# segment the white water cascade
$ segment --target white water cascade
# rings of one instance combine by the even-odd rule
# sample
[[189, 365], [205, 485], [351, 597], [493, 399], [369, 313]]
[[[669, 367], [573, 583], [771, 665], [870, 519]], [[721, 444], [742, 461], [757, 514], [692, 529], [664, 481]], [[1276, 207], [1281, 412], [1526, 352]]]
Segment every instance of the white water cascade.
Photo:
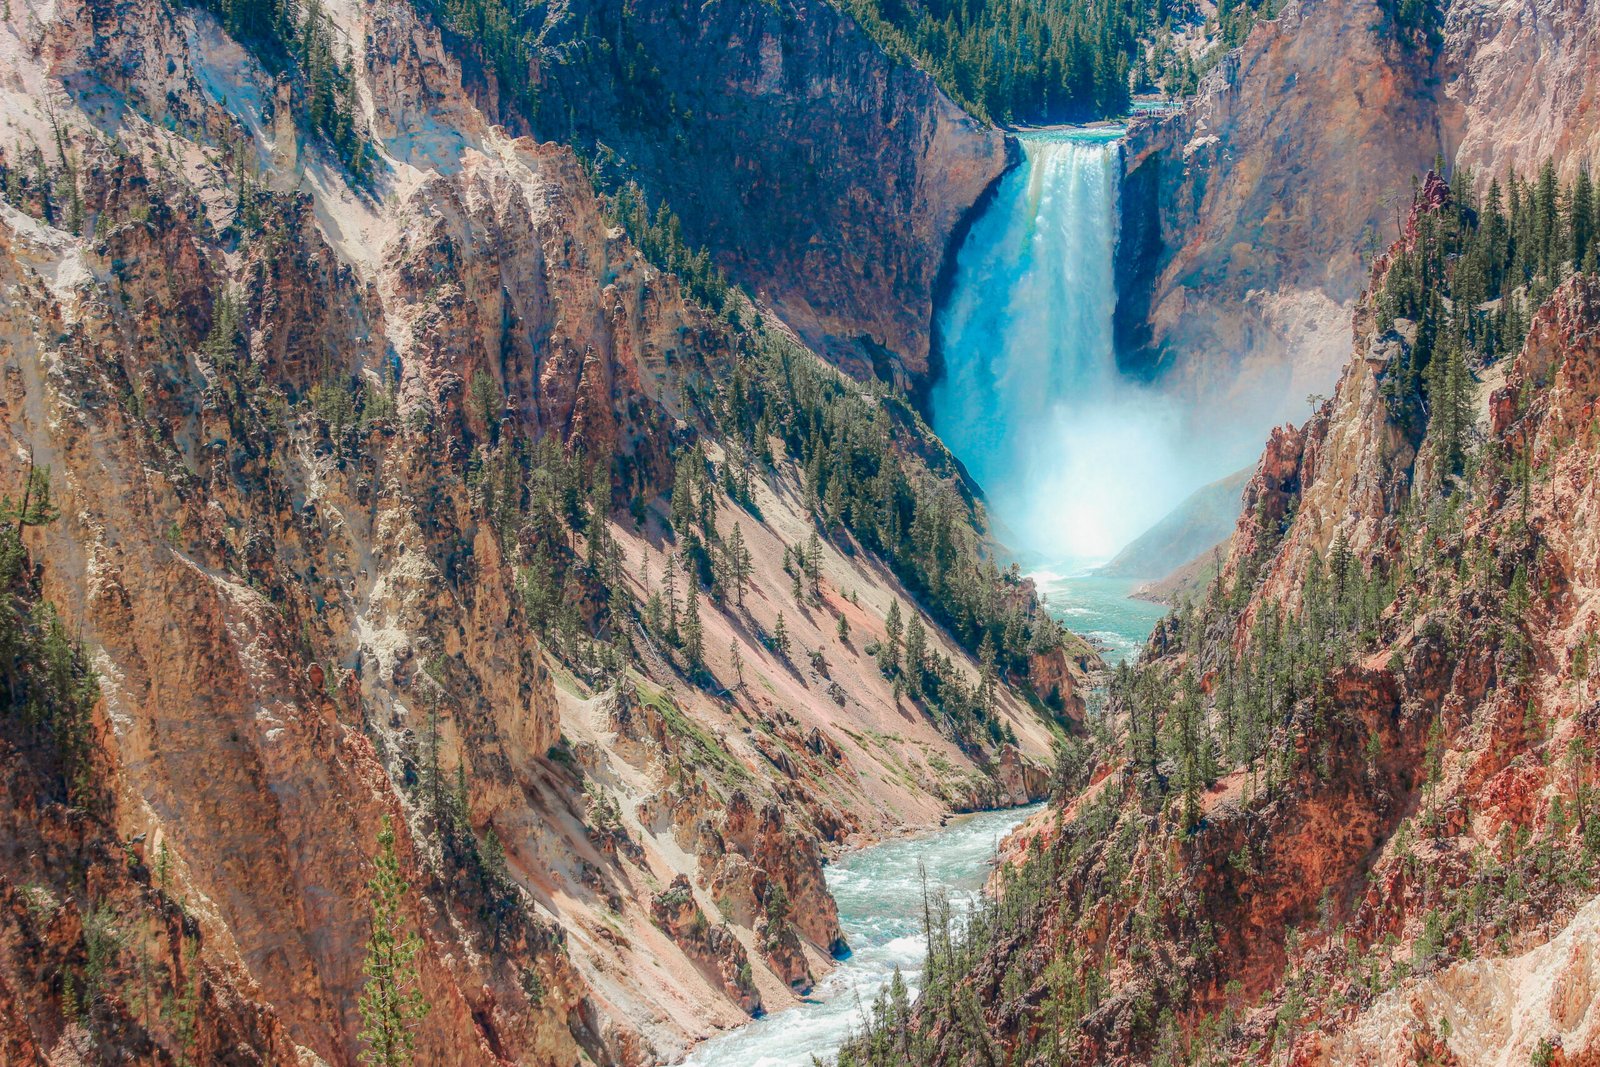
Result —
[[1064, 570], [1102, 561], [1158, 520], [1217, 464], [1183, 444], [1183, 414], [1167, 396], [1126, 379], [1116, 368], [1112, 331], [1121, 129], [1099, 129], [1027, 133], [1020, 138], [1025, 159], [1001, 184], [959, 251], [952, 290], [936, 321], [945, 374], [930, 396], [935, 429], [984, 491], [999, 536], [1029, 568]]

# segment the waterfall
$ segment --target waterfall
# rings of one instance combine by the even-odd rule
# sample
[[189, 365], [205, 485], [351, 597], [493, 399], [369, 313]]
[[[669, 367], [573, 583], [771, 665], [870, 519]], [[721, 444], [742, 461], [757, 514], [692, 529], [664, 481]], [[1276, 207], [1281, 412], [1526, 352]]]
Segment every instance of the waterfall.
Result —
[[1121, 163], [1120, 129], [1030, 133], [1020, 138], [1025, 161], [1005, 178], [959, 251], [951, 290], [935, 321], [945, 373], [930, 395], [935, 429], [984, 490], [998, 536], [1032, 567], [1103, 560], [1164, 515], [1210, 465], [1183, 446], [1180, 415], [1169, 398], [1123, 378], [1116, 366], [1111, 324], [1116, 298], [1114, 272]]

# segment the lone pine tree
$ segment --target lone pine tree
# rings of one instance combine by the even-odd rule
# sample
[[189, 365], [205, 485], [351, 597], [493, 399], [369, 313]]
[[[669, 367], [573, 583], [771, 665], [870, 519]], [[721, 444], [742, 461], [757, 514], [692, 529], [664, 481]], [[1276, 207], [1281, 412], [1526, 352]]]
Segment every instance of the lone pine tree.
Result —
[[409, 887], [401, 873], [395, 850], [395, 836], [389, 816], [384, 816], [377, 840], [379, 848], [374, 875], [367, 885], [371, 896], [371, 930], [363, 971], [368, 977], [358, 1002], [363, 1022], [359, 1037], [366, 1046], [359, 1058], [371, 1067], [402, 1067], [412, 1062], [415, 1042], [412, 1025], [429, 1014], [430, 1006], [420, 988], [416, 960], [421, 947], [421, 938], [405, 929], [401, 907]]

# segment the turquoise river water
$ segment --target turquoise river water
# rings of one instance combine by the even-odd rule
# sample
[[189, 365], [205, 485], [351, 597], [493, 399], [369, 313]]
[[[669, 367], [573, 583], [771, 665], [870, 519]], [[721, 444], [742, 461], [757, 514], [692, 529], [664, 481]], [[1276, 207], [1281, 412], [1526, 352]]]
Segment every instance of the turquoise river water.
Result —
[[[810, 1067], [813, 1055], [828, 1063], [852, 1030], [859, 1029], [863, 1014], [898, 966], [913, 991], [917, 988], [924, 951], [921, 911], [924, 870], [929, 891], [946, 890], [958, 910], [968, 907], [980, 891], [992, 866], [999, 840], [1037, 808], [980, 813], [956, 819], [934, 833], [865, 848], [831, 865], [824, 874], [839, 907], [840, 922], [852, 954], [821, 981], [800, 1006], [759, 1019], [697, 1047], [684, 1067]], [[1098, 638], [1113, 662], [1135, 653], [1163, 608], [1126, 598], [1131, 581], [1070, 573], [1036, 575], [1053, 611], [1070, 627]]]
[[862, 1014], [898, 966], [913, 991], [917, 988], [924, 955], [921, 908], [924, 870], [930, 892], [944, 887], [957, 909], [968, 908], [985, 883], [999, 840], [1035, 809], [1030, 808], [977, 814], [957, 819], [934, 834], [872, 846], [846, 857], [826, 870], [828, 884], [839, 906], [840, 922], [852, 954], [819, 982], [807, 1002], [792, 1009], [770, 1015], [701, 1045], [686, 1062], [697, 1067], [810, 1067], [813, 1055], [827, 1061], [862, 1020]]

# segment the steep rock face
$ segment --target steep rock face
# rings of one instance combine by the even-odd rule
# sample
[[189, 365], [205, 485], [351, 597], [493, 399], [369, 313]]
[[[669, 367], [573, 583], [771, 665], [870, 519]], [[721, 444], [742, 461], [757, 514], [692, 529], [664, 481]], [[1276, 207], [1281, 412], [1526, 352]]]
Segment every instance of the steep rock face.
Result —
[[[154, 1061], [153, 1052], [163, 1044], [176, 1045], [203, 1062], [294, 1062], [298, 1051], [269, 1005], [260, 1002], [247, 976], [201, 953], [207, 935], [173, 890], [172, 873], [159, 864], [154, 848], [147, 867], [97, 812], [70, 807], [56, 797], [41, 771], [41, 754], [22, 750], [0, 739], [0, 841], [0, 957], [6, 978], [0, 985], [0, 1060], [21, 1067], [57, 1063], [68, 1049], [76, 1062]], [[91, 906], [83, 906], [82, 888], [90, 890]]]
[[724, 987], [743, 1009], [752, 1013], [761, 1010], [761, 1000], [751, 981], [748, 960], [744, 948], [726, 928], [711, 925], [693, 896], [693, 890], [686, 876], [679, 874], [667, 890], [651, 899], [652, 912], [656, 920], [675, 940], [684, 945], [687, 953], [703, 966], [714, 968]]
[[[1447, 1062], [1517, 1065], [1548, 1056], [1551, 1063], [1582, 1064], [1600, 1045], [1600, 956], [1600, 901], [1590, 901], [1555, 937], [1520, 956], [1457, 962], [1412, 987], [1391, 992], [1357, 1018], [1326, 1052], [1329, 1063], [1413, 1064], [1421, 1052], [1430, 1052]], [[1437, 1034], [1440, 1019], [1451, 1020], [1448, 1040]]]
[[[1508, 638], [1483, 594], [1468, 587], [1450, 590], [1455, 599], [1435, 618], [1455, 620], [1444, 630], [1434, 618], [1401, 639], [1403, 651], [1388, 662], [1400, 679], [1399, 723], [1411, 723], [1410, 742], [1381, 744], [1385, 756], [1436, 768], [1421, 805], [1427, 830], [1415, 845], [1394, 836], [1370, 859], [1366, 893], [1358, 896], [1347, 928], [1361, 941], [1387, 936], [1431, 946], [1413, 949], [1414, 960], [1436, 951], [1424, 920], [1469, 895], [1485, 849], [1508, 867], [1520, 861], [1504, 844], [1514, 836], [1546, 855], [1561, 856], [1582, 834], [1586, 808], [1594, 768], [1581, 740], [1591, 728], [1593, 679], [1587, 662], [1597, 607], [1594, 541], [1593, 421], [1600, 396], [1600, 290], [1593, 275], [1570, 279], [1538, 312], [1525, 346], [1489, 403], [1488, 448], [1523, 454], [1544, 473], [1523, 503], [1510, 493], [1470, 512], [1459, 545], [1443, 544], [1445, 568], [1487, 546], [1515, 545], [1521, 520], [1534, 532], [1537, 579], [1545, 590]], [[1306, 1043], [1342, 1062], [1406, 1062], [1422, 1041], [1466, 1063], [1495, 1062], [1507, 1046], [1533, 1048], [1553, 1038], [1576, 1063], [1595, 1054], [1594, 1034], [1581, 1023], [1583, 1012], [1554, 1007], [1546, 1025], [1509, 1029], [1500, 1020], [1524, 1017], [1507, 987], [1472, 989], [1474, 965], [1486, 973], [1584, 966], [1558, 940], [1522, 959], [1457, 965], [1404, 986], [1353, 1020], [1333, 1014], [1322, 1027], [1342, 1036]], [[1324, 468], [1323, 478], [1310, 479], [1297, 517], [1258, 596], [1266, 600], [1303, 588], [1315, 548], [1295, 539], [1299, 526], [1327, 526], [1309, 502], [1320, 493], [1344, 499], [1347, 510], [1342, 528], [1357, 552], [1383, 556], [1395, 553], [1393, 513], [1360, 489], [1363, 481], [1404, 485], [1413, 452], [1389, 447], [1399, 430], [1339, 439], [1338, 430], [1383, 422], [1354, 392], [1342, 387], [1338, 399], [1307, 427], [1307, 454], [1364, 457]], [[1536, 878], [1524, 915], [1545, 913], [1546, 921], [1527, 924], [1503, 916], [1500, 950], [1530, 948], [1554, 932], [1582, 894]], [[1444, 948], [1482, 943], [1481, 914], [1450, 909]], [[1332, 944], [1308, 953], [1304, 968], [1331, 967], [1340, 953]], [[1400, 1005], [1427, 1003], [1441, 1009], [1405, 1023]], [[1532, 646], [1533, 666], [1520, 666], [1507, 649]], [[1432, 865], [1435, 874], [1424, 878], [1411, 849]], [[1345, 386], [1366, 374], [1361, 362], [1348, 371]], [[1555, 862], [1585, 864], [1586, 852]], [[1435, 590], [1456, 584], [1420, 578]], [[1570, 1004], [1587, 1002], [1580, 983]], [[1420, 724], [1437, 715], [1427, 739]]]
[[[1390, 660], [1402, 679], [1401, 717], [1436, 715], [1429, 738], [1413, 742], [1428, 776], [1419, 805], [1422, 830], [1414, 841], [1398, 833], [1372, 858], [1367, 892], [1357, 900], [1347, 928], [1361, 941], [1389, 937], [1409, 945], [1419, 974], [1357, 1014], [1327, 1014], [1322, 1034], [1303, 1039], [1303, 1056], [1346, 1062], [1405, 1063], [1426, 1046], [1459, 1063], [1504, 1063], [1554, 1052], [1558, 1062], [1584, 1063], [1600, 1054], [1600, 1034], [1593, 1025], [1592, 961], [1581, 947], [1593, 918], [1592, 882], [1565, 873], [1590, 867], [1599, 843], [1593, 812], [1595, 683], [1590, 663], [1600, 608], [1596, 547], [1595, 418], [1600, 408], [1600, 281], [1591, 275], [1570, 278], [1538, 311], [1525, 346], [1490, 401], [1489, 445], [1523, 457], [1540, 472], [1523, 498], [1512, 492], [1470, 510], [1459, 539], [1442, 545], [1446, 565], [1531, 538], [1530, 571], [1541, 590], [1509, 632], [1496, 619], [1500, 605], [1471, 587], [1456, 589], [1450, 630], [1430, 619], [1411, 637], [1402, 659]], [[1486, 870], [1530, 870], [1527, 895], [1512, 912], [1465, 906]], [[1337, 967], [1340, 950], [1331, 944], [1307, 953], [1307, 969]], [[1480, 953], [1497, 957], [1430, 970], [1430, 961]], [[1520, 598], [1514, 578], [1508, 599]], [[1430, 580], [1434, 590], [1456, 584]]]
[[1180, 395], [1219, 399], [1248, 414], [1251, 431], [1298, 413], [1302, 397], [1328, 390], [1345, 362], [1344, 330], [1374, 253], [1396, 237], [1412, 184], [1440, 153], [1455, 165], [1529, 174], [1548, 157], [1569, 177], [1585, 159], [1594, 164], [1600, 143], [1593, 71], [1600, 58], [1600, 39], [1591, 5], [1580, 0], [1522, 0], [1494, 5], [1464, 0], [1443, 5], [1440, 44], [1403, 41], [1375, 0], [1300, 0], [1253, 29], [1245, 43], [1205, 78], [1198, 97], [1180, 113], [1135, 122], [1127, 140], [1117, 326], [1123, 365], [1134, 374], [1165, 378]]
[[[540, 35], [538, 129], [615, 149], [653, 198], [665, 198], [680, 216], [690, 243], [708, 245], [728, 271], [822, 352], [857, 374], [872, 371], [915, 387], [926, 383], [934, 290], [952, 241], [968, 211], [1009, 163], [1003, 136], [959, 110], [912, 64], [890, 60], [835, 6], [817, 0], [682, 2], [629, 5], [616, 0], [585, 0], [551, 16]], [[619, 59], [583, 33], [620, 41], [639, 69], [624, 78]]]
[[1516, 3], [1453, 2], [1448, 8], [1444, 31], [1441, 114], [1447, 155], [1457, 163], [1497, 174], [1509, 167], [1529, 174], [1549, 158], [1555, 160], [1562, 178], [1570, 179], [1585, 160], [1594, 167], [1600, 147], [1600, 90], [1595, 86], [1594, 72], [1600, 64], [1600, 24], [1591, 3], [1568, 0], [1522, 0]]
[[456, 430], [488, 435], [491, 429], [466, 401], [473, 376], [486, 373], [508, 398], [511, 419], [534, 434], [554, 433], [578, 447], [631, 457], [635, 479], [629, 492], [661, 488], [670, 437], [664, 406], [670, 399], [661, 382], [668, 362], [701, 354], [717, 344], [702, 324], [684, 322], [676, 293], [665, 295], [640, 262], [618, 264], [616, 236], [598, 219], [593, 203], [573, 200], [585, 181], [569, 152], [523, 142], [516, 151], [535, 177], [509, 174], [501, 163], [471, 152], [457, 174], [433, 177], [410, 189], [398, 208], [411, 222], [385, 242], [378, 285], [385, 294], [391, 329], [419, 348], [420, 363], [401, 372], [402, 401], [414, 396], [450, 413]]
[[1294, 411], [1308, 393], [1328, 388], [1347, 352], [1342, 327], [1365, 278], [1364, 235], [1394, 224], [1385, 196], [1407, 192], [1409, 177], [1426, 169], [1441, 141], [1426, 94], [1427, 61], [1393, 41], [1374, 0], [1299, 0], [1253, 30], [1244, 44], [1206, 77], [1199, 96], [1183, 112], [1134, 124], [1126, 146], [1117, 324], [1125, 368], [1138, 374], [1170, 379], [1173, 388], [1247, 413], [1256, 426]]
[[[339, 434], [324, 452], [315, 438], [277, 436], [238, 401], [239, 378], [199, 358], [196, 333], [143, 331], [125, 308], [179, 325], [187, 292], [145, 283], [185, 275], [161, 270], [123, 273], [103, 249], [68, 240], [7, 208], [5, 415], [23, 449], [7, 452], [7, 487], [16, 485], [20, 455], [52, 469], [65, 514], [36, 541], [49, 595], [93, 646], [102, 676], [120, 834], [144, 838], [147, 866], [159, 842], [174, 857], [177, 893], [195, 911], [217, 964], [241, 968], [296, 1044], [331, 1063], [352, 1057], [363, 946], [370, 829], [396, 808], [383, 761], [362, 729], [401, 722], [414, 698], [412, 656], [419, 644], [449, 658], [445, 674], [475, 696], [453, 715], [476, 779], [508, 782], [556, 736], [557, 712], [548, 678], [491, 582], [467, 590], [447, 582], [450, 537], [430, 537], [407, 498], [435, 475], [432, 464], [396, 447], [385, 488], [375, 489], [365, 463], [345, 463]], [[531, 968], [545, 969], [543, 1011], [532, 1011], [508, 962], [470, 971], [452, 914], [413, 904], [410, 920], [428, 934], [421, 984], [434, 1008], [418, 1045], [435, 1063], [477, 1063], [496, 1046], [530, 1056], [577, 1054], [567, 1018], [581, 1016], [579, 979], [559, 952], [540, 964], [538, 943], [555, 944], [535, 920], [507, 937]], [[193, 262], [213, 254], [179, 227], [164, 229], [123, 203], [100, 217], [113, 245], [146, 266]], [[262, 282], [278, 296], [309, 281], [294, 265], [317, 260], [314, 245], [308, 259], [286, 256]], [[295, 392], [294, 367], [266, 348], [257, 356], [264, 379]], [[340, 295], [336, 288], [287, 302], [321, 309]], [[450, 521], [447, 496], [425, 521], [434, 531]], [[255, 410], [269, 417], [276, 399], [258, 395]]]

